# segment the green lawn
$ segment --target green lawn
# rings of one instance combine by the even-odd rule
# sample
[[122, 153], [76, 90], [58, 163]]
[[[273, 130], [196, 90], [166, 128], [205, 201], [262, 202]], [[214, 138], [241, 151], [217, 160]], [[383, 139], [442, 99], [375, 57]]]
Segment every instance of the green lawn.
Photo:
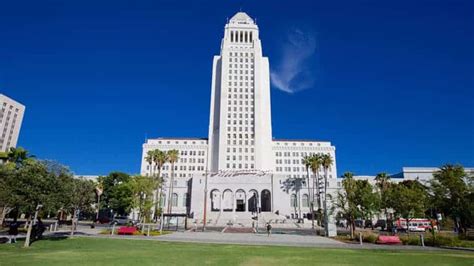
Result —
[[14, 245], [0, 245], [0, 265], [132, 265], [136, 266], [158, 264], [177, 265], [191, 265], [214, 264], [227, 266], [233, 265], [373, 265], [474, 265], [474, 253], [449, 251], [424, 252], [412, 251], [352, 250], [340, 249], [326, 249], [291, 247], [257, 246], [248, 246], [217, 244], [169, 243], [155, 241], [87, 238], [44, 240], [36, 242], [28, 249], [21, 248], [21, 243]]

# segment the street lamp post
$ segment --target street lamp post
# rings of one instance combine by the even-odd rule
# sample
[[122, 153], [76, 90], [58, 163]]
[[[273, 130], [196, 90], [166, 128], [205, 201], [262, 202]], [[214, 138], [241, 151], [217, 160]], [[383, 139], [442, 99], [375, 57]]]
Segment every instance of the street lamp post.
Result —
[[205, 176], [205, 180], [204, 197], [204, 201], [203, 220], [203, 230], [204, 232], [206, 228], [207, 212], [207, 202], [208, 184], [208, 172], [206, 169]]

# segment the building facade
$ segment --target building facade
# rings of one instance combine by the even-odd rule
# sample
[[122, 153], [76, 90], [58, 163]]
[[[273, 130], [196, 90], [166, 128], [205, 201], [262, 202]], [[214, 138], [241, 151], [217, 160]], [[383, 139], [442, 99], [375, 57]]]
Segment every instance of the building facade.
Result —
[[[143, 145], [141, 175], [153, 175], [157, 172], [156, 165], [148, 163], [145, 159], [149, 150], [157, 149], [165, 151], [175, 149], [179, 151], [179, 161], [175, 164], [172, 202], [173, 212], [186, 213], [203, 220], [205, 209], [207, 222], [216, 224], [249, 220], [259, 209], [264, 220], [279, 219], [304, 218], [309, 211], [310, 196], [317, 192], [319, 185], [312, 175], [308, 177], [303, 160], [304, 156], [316, 153], [326, 153], [331, 155], [334, 161], [328, 172], [328, 183], [331, 190], [336, 187], [336, 166], [335, 147], [328, 141], [273, 139], [272, 132], [270, 90], [269, 59], [263, 55], [258, 26], [246, 13], [239, 12], [230, 19], [225, 27], [220, 54], [213, 58], [209, 130], [209, 138], [166, 138], [148, 139]], [[166, 181], [171, 175], [171, 164], [163, 165], [161, 172]], [[170, 185], [168, 182], [165, 187], [166, 194]]]
[[[437, 167], [403, 167], [401, 172], [395, 174], [389, 175], [391, 182], [397, 183], [402, 182], [408, 180], [419, 181], [421, 184], [430, 186], [429, 185], [433, 177], [434, 173], [441, 169]], [[357, 175], [352, 177], [356, 180], [367, 180], [373, 186], [377, 184], [376, 179], [375, 181], [376, 176], [368, 175]], [[465, 167], [464, 170], [466, 174], [470, 176], [474, 176], [474, 167]], [[342, 188], [342, 182], [343, 178], [339, 177], [337, 180], [337, 188]]]
[[19, 135], [25, 109], [25, 106], [14, 100], [0, 93], [0, 135], [0, 151], [7, 152], [11, 147], [15, 148], [16, 147]]

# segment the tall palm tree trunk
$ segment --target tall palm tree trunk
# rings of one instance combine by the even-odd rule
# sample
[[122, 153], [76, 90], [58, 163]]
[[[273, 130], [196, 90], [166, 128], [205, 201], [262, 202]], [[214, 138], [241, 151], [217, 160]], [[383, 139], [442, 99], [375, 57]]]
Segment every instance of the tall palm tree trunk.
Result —
[[328, 225], [328, 220], [327, 201], [327, 178], [328, 168], [325, 168], [324, 171], [324, 196], [323, 200], [324, 218], [324, 223], [326, 236], [328, 236], [329, 232]]
[[307, 177], [308, 195], [309, 207], [311, 215], [312, 225], [312, 229], [314, 229], [314, 208], [313, 203], [314, 205], [314, 199], [313, 194], [311, 191], [310, 180], [309, 167], [306, 167], [307, 173]]
[[173, 200], [172, 196], [173, 198], [174, 182], [174, 163], [172, 163], [171, 166], [171, 184], [170, 195], [171, 199], [169, 203], [170, 203], [170, 208], [169, 213], [172, 213], [173, 211], [173, 202], [170, 202]]
[[174, 187], [174, 163], [172, 163], [171, 166], [171, 171], [170, 186], [169, 184], [170, 190], [169, 194], [168, 209], [168, 213], [172, 213], [172, 199]]
[[318, 170], [316, 172], [316, 180], [314, 180], [315, 185], [314, 187], [316, 190], [316, 195], [318, 207], [318, 225], [321, 226], [321, 208], [322, 208], [320, 191], [319, 184], [320, 177], [319, 172], [319, 167]]
[[161, 208], [162, 202], [161, 204], [162, 199], [162, 195], [161, 197], [162, 191], [162, 185], [161, 172], [161, 168], [162, 167], [158, 166], [158, 176], [159, 177], [155, 178], [159, 180], [156, 185], [155, 201], [154, 214], [154, 220], [157, 221], [158, 215], [158, 208]]

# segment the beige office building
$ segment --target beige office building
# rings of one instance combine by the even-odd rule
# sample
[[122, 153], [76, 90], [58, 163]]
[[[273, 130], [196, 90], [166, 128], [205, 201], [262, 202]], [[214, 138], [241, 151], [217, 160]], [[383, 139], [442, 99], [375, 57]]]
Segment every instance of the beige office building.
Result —
[[1, 106], [0, 115], [0, 151], [6, 152], [12, 147], [16, 147], [24, 114], [25, 110], [25, 106], [14, 100], [0, 93], [0, 108]]

